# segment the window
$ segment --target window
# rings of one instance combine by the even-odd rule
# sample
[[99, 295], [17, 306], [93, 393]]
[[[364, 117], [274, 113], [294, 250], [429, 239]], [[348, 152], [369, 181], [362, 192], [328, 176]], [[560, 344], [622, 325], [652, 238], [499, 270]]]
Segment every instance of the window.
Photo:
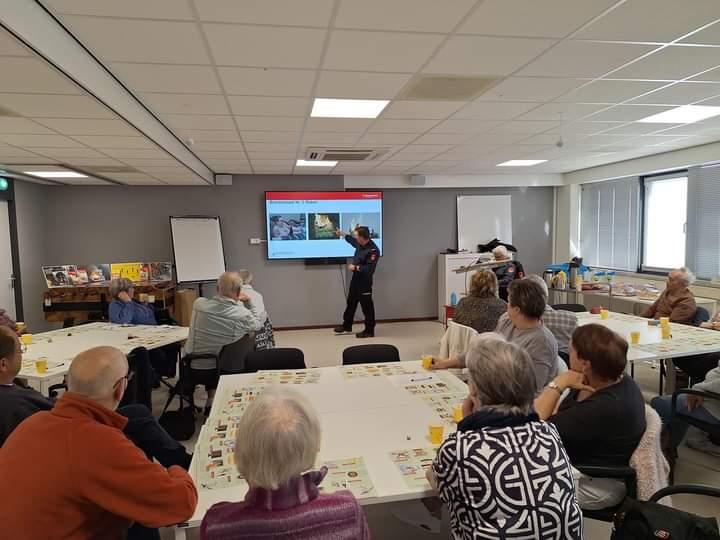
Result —
[[696, 274], [701, 279], [710, 279], [717, 278], [720, 274], [720, 164], [698, 167], [694, 167], [689, 170], [687, 245], [687, 264]]
[[687, 204], [688, 196], [688, 182], [687, 171], [672, 176], [652, 177], [643, 179], [644, 192], [643, 253], [641, 269], [663, 271], [685, 266], [686, 262]]

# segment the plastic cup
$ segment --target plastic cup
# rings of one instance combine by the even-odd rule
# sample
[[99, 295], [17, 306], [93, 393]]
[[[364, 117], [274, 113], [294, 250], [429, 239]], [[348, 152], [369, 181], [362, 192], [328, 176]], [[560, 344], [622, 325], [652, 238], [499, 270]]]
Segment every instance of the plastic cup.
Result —
[[609, 317], [609, 311], [605, 309], [602, 309], [600, 313], [600, 316], [601, 320], [607, 320]]
[[460, 423], [463, 419], [463, 416], [462, 405], [455, 405], [453, 408], [453, 418], [456, 423]]
[[20, 338], [23, 345], [31, 345], [32, 343], [32, 334], [23, 334]]
[[148, 295], [145, 293], [140, 293], [139, 295], [139, 299], [141, 303], [143, 303], [147, 302], [148, 298]]
[[670, 322], [670, 321], [669, 317], [662, 317], [661, 316], [660, 321], [661, 326], [666, 327], [664, 326], [669, 326]]
[[661, 335], [662, 339], [671, 339], [672, 335], [671, 334], [671, 329], [669, 325], [663, 325], [665, 326], [661, 326]]
[[155, 303], [155, 296], [153, 295], [148, 295], [147, 298], [147, 302], [152, 304]]
[[45, 374], [47, 371], [48, 366], [48, 362], [47, 358], [43, 357], [39, 358], [35, 362], [36, 369], [39, 374]]
[[632, 331], [631, 333], [630, 331], [631, 344], [634, 345], [638, 345], [640, 342], [641, 332], [639, 331]]
[[26, 323], [22, 322], [16, 322], [16, 331], [18, 334], [22, 334], [26, 329]]
[[422, 363], [422, 367], [427, 370], [430, 370], [432, 366], [433, 360], [433, 359], [432, 355], [427, 354], [423, 354], [421, 357]]
[[440, 423], [438, 424], [430, 424], [429, 429], [429, 436], [431, 444], [437, 445], [441, 444], [443, 440], [444, 430], [444, 425]]

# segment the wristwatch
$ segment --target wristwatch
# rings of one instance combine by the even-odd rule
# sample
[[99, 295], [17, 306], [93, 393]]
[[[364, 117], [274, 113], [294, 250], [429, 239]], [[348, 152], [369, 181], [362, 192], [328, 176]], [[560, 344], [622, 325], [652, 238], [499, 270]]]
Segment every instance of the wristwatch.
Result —
[[547, 387], [555, 390], [559, 392], [558, 393], [562, 394], [563, 393], [563, 389], [554, 381], [550, 381], [547, 386]]

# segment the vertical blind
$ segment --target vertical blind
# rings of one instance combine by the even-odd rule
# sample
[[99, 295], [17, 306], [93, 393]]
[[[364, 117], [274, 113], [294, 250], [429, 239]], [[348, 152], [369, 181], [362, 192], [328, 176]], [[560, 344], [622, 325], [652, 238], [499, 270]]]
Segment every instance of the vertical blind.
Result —
[[692, 167], [688, 172], [688, 195], [686, 257], [686, 264], [700, 278], [709, 279], [720, 275], [720, 165]]
[[636, 177], [583, 185], [581, 191], [580, 252], [585, 264], [591, 266], [636, 271], [638, 266], [640, 220], [640, 180]]

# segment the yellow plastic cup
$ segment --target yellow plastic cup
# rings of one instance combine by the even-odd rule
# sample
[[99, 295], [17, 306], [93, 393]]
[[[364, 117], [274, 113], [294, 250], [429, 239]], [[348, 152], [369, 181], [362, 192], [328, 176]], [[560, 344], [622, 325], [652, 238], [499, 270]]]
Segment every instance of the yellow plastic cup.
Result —
[[669, 325], [664, 325], [666, 326], [661, 326], [661, 333], [662, 339], [669, 339], [672, 337], [671, 333], [671, 329]]
[[660, 321], [661, 326], [666, 327], [664, 326], [669, 326], [670, 322], [670, 321], [669, 317], [662, 317], [661, 316]]
[[430, 370], [433, 362], [433, 358], [432, 355], [423, 354], [421, 357], [422, 363], [422, 367], [427, 370]]
[[47, 358], [43, 357], [39, 358], [35, 362], [36, 369], [39, 374], [45, 374], [47, 371], [48, 366], [48, 362]]
[[22, 334], [26, 329], [26, 323], [24, 322], [16, 322], [16, 331], [18, 334]]
[[443, 424], [430, 424], [429, 429], [429, 436], [431, 444], [437, 445], [441, 444], [443, 440], [444, 428]]
[[32, 343], [32, 334], [23, 334], [20, 338], [23, 345], [31, 345]]
[[600, 319], [603, 320], [607, 320], [609, 317], [609, 311], [605, 309], [602, 309], [600, 313]]
[[462, 405], [455, 405], [453, 408], [453, 418], [456, 423], [460, 423], [463, 419], [463, 416]]
[[639, 331], [632, 331], [631, 333], [630, 331], [631, 344], [634, 345], [638, 345], [640, 342], [641, 332]]

